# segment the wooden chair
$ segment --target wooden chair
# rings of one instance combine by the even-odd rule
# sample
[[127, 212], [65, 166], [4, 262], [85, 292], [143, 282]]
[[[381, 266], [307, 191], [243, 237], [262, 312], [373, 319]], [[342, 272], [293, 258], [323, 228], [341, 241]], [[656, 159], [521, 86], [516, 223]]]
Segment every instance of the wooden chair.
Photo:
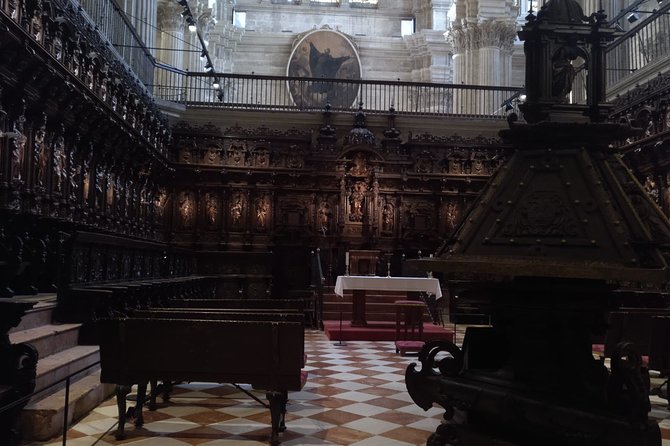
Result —
[[424, 303], [419, 301], [407, 300], [399, 300], [394, 302], [396, 313], [396, 332], [395, 341], [396, 353], [400, 353], [402, 357], [408, 352], [418, 352], [424, 346], [423, 335], [423, 315]]

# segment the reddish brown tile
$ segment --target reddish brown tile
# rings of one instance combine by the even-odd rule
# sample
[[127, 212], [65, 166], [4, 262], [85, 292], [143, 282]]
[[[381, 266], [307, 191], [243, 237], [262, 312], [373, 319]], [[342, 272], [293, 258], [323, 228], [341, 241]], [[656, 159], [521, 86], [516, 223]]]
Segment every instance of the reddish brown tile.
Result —
[[347, 445], [361, 441], [372, 436], [371, 434], [356, 430], [343, 427], [334, 427], [334, 428], [316, 433], [314, 436], [339, 445]]
[[310, 418], [325, 422], [336, 425], [341, 425], [361, 418], [361, 416], [348, 412], [337, 410], [330, 410], [320, 413], [316, 414], [308, 418]]
[[381, 434], [384, 437], [417, 445], [422, 444], [426, 444], [426, 442], [431, 433], [424, 430], [421, 430], [405, 426], [400, 428], [394, 429]]
[[416, 415], [395, 411], [390, 411], [378, 414], [371, 417], [374, 418], [402, 425], [407, 425], [423, 419], [425, 418]]

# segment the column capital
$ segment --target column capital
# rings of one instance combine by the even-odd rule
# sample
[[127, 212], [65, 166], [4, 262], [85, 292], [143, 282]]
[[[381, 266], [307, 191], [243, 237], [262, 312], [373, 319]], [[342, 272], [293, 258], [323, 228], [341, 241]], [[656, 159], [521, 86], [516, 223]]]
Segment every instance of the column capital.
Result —
[[181, 15], [183, 8], [177, 3], [173, 1], [161, 1], [158, 3], [157, 20], [157, 25], [160, 30], [182, 30], [185, 26], [185, 19]]

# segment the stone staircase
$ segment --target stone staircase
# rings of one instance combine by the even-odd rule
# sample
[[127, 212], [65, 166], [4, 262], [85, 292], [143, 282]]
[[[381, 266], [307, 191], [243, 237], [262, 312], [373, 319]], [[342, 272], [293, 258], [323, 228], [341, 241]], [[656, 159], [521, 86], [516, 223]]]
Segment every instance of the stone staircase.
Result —
[[[24, 442], [48, 440], [62, 435], [65, 398], [65, 382], [54, 385], [68, 376], [99, 361], [99, 347], [95, 346], [78, 344], [80, 324], [60, 324], [53, 321], [53, 315], [56, 305], [56, 294], [41, 294], [23, 298], [18, 296], [14, 299], [31, 299], [37, 302], [33, 309], [26, 313], [19, 326], [10, 331], [9, 335], [11, 343], [28, 343], [33, 345], [39, 353], [35, 391], [46, 389], [34, 396], [23, 411], [20, 421], [20, 427]], [[68, 425], [86, 415], [101, 402], [113, 393], [114, 386], [100, 383], [99, 366], [96, 365], [71, 378], [68, 409]]]
[[[408, 299], [406, 292], [388, 291], [366, 291], [366, 315], [368, 321], [375, 321], [394, 322], [396, 317], [394, 302], [397, 300], [404, 300]], [[351, 320], [352, 312], [352, 292], [346, 290], [343, 297], [337, 296], [332, 287], [324, 287], [323, 306], [323, 320], [339, 320], [341, 310], [343, 320]], [[432, 322], [427, 307], [424, 311], [424, 322]]]

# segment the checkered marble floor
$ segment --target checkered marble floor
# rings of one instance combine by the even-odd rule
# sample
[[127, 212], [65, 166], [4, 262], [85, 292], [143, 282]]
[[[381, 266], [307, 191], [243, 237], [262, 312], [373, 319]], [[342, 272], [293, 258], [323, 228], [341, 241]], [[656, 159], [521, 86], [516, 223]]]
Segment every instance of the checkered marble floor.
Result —
[[[308, 356], [308, 381], [302, 392], [290, 392], [285, 432], [281, 434], [282, 446], [320, 445], [391, 446], [423, 445], [442, 420], [443, 409], [435, 407], [425, 412], [411, 401], [404, 383], [404, 373], [408, 364], [417, 361], [416, 357], [399, 357], [392, 342], [349, 341], [340, 345], [327, 339], [321, 331], [307, 331], [305, 349]], [[114, 398], [105, 402], [68, 431], [67, 446], [102, 446], [115, 445], [152, 446], [226, 446], [267, 446], [270, 433], [270, 411], [232, 386], [203, 383], [176, 386], [169, 404], [160, 404], [155, 412], [145, 411], [145, 426], [136, 429], [130, 422], [126, 426], [127, 439], [120, 441], [113, 439], [118, 417]], [[670, 446], [670, 412], [664, 399], [652, 396], [652, 418], [658, 419], [664, 439], [661, 446]], [[45, 444], [49, 446], [61, 446], [62, 438]], [[256, 392], [260, 399], [264, 400], [264, 393]], [[457, 331], [457, 343], [463, 339]]]
[[[308, 359], [306, 370], [310, 373], [303, 391], [289, 393], [286, 421], [287, 429], [280, 437], [283, 446], [311, 445], [400, 446], [425, 444], [428, 437], [440, 423], [443, 410], [435, 407], [425, 412], [410, 400], [404, 382], [404, 373], [408, 363], [417, 361], [416, 357], [401, 357], [396, 354], [393, 342], [346, 341], [340, 345], [327, 339], [320, 331], [306, 331], [305, 348]], [[114, 439], [117, 417], [114, 397], [103, 403], [88, 416], [69, 430], [67, 445], [72, 446], [102, 446], [123, 444], [136, 446], [231, 445], [267, 445], [270, 434], [270, 412], [233, 386], [204, 383], [193, 383], [175, 388], [170, 403], [160, 405], [155, 412], [145, 411], [145, 426], [136, 429], [130, 422], [126, 426], [127, 438], [121, 442]], [[62, 438], [46, 444], [54, 446], [62, 444]], [[258, 392], [260, 399], [265, 400], [264, 393]]]

